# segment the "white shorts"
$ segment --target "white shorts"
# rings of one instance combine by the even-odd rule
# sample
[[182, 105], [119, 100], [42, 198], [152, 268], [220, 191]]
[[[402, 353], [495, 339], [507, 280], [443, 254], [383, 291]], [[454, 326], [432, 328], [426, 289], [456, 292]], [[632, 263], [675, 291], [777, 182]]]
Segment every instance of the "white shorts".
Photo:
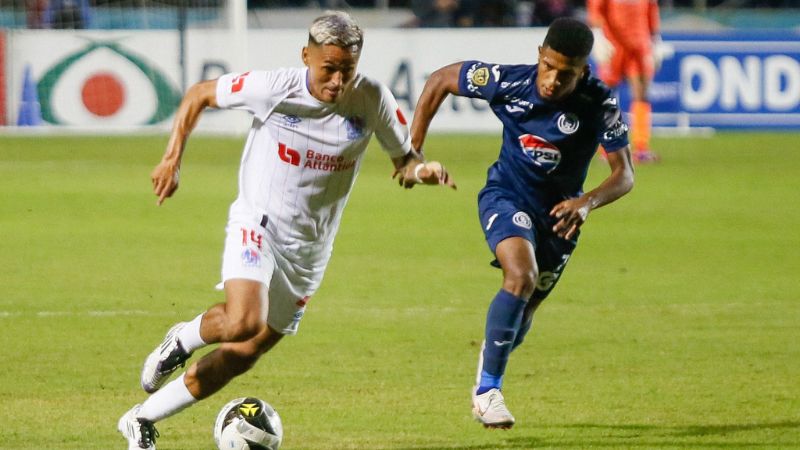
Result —
[[222, 282], [216, 287], [221, 290], [226, 280], [234, 279], [246, 279], [260, 282], [268, 286], [268, 311], [267, 324], [276, 331], [286, 335], [296, 335], [308, 301], [319, 285], [322, 273], [317, 277], [310, 277], [299, 273], [307, 273], [287, 260], [276, 247], [264, 225], [267, 220], [254, 221], [230, 219], [227, 226], [222, 268]]

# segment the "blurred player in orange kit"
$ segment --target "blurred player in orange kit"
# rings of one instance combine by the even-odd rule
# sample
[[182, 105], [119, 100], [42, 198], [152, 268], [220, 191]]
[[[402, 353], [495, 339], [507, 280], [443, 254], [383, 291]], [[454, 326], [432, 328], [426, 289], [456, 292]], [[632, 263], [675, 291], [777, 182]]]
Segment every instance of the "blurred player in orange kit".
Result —
[[601, 29], [603, 33], [595, 32], [596, 40], [593, 55], [599, 66], [599, 77], [612, 88], [617, 87], [624, 77], [628, 81], [631, 92], [630, 122], [634, 161], [641, 163], [657, 162], [659, 157], [649, 149], [651, 129], [651, 105], [648, 98], [648, 88], [661, 61], [659, 26], [660, 22], [657, 0], [587, 0], [588, 17], [589, 25], [596, 29]]

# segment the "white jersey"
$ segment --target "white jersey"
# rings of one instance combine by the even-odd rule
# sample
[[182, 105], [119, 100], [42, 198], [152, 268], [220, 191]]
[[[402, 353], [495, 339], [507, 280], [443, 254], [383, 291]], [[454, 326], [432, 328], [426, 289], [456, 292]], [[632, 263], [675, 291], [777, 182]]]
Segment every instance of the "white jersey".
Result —
[[307, 68], [292, 68], [267, 71], [252, 71], [240, 74], [227, 74], [217, 79], [216, 100], [220, 108], [243, 109], [255, 116], [244, 148], [239, 175], [239, 193], [230, 210], [230, 219], [263, 221], [265, 215], [267, 236], [282, 252], [284, 257], [312, 273], [323, 272], [332, 251], [333, 240], [338, 229], [343, 209], [349, 196], [369, 140], [373, 133], [391, 158], [401, 157], [411, 150], [410, 139], [406, 122], [391, 92], [375, 80], [357, 74], [347, 91], [340, 93], [336, 103], [324, 103], [311, 96], [307, 86]]

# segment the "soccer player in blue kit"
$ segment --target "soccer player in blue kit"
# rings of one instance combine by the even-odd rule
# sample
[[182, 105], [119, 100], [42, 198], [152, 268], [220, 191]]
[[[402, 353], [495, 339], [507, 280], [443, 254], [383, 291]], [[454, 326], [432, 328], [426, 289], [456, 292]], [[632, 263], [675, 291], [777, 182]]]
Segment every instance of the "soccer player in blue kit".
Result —
[[[616, 200], [631, 190], [634, 179], [627, 130], [617, 100], [602, 82], [591, 76], [587, 62], [593, 43], [591, 30], [579, 20], [561, 18], [552, 23], [541, 46], [537, 65], [505, 65], [466, 61], [445, 66], [433, 73], [426, 83], [417, 105], [411, 130], [412, 146], [421, 151], [431, 120], [448, 94], [484, 99], [503, 124], [503, 140], [498, 160], [489, 168], [486, 185], [478, 195], [479, 217], [488, 244], [497, 259], [492, 263], [503, 270], [503, 285], [489, 305], [485, 328], [485, 337], [479, 358], [477, 381], [472, 393], [473, 416], [487, 428], [510, 428], [516, 421], [505, 404], [501, 390], [505, 369], [511, 352], [522, 343], [531, 326], [533, 313], [557, 283], [577, 243], [580, 228], [591, 211]], [[600, 185], [584, 194], [583, 186], [591, 160], [600, 144], [606, 149], [611, 173]]]

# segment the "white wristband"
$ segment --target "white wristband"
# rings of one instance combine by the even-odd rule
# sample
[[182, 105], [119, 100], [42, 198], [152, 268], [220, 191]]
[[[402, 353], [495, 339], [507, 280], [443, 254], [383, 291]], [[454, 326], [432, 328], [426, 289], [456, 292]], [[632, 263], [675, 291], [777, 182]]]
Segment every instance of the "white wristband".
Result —
[[420, 163], [415, 167], [414, 172], [414, 176], [413, 180], [418, 184], [423, 184], [423, 181], [420, 179], [419, 174], [420, 170], [425, 166], [425, 163]]

